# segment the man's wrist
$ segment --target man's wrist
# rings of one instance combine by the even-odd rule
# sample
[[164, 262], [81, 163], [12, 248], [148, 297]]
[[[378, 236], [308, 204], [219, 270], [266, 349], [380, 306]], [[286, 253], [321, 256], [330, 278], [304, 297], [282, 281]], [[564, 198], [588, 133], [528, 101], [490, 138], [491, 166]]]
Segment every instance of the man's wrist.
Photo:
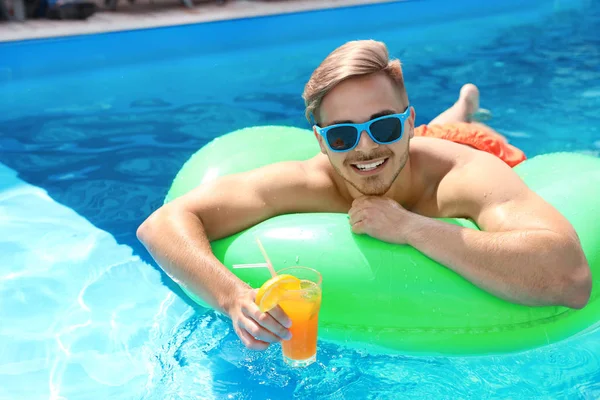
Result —
[[411, 212], [406, 210], [406, 215], [402, 224], [403, 225], [398, 227], [400, 231], [399, 238], [401, 240], [400, 244], [406, 244], [416, 248], [421, 239], [428, 218]]
[[241, 297], [247, 292], [253, 289], [246, 284], [242, 282], [232, 282], [231, 288], [222, 292], [220, 297], [218, 301], [219, 306], [226, 315], [230, 316], [232, 310], [236, 305]]

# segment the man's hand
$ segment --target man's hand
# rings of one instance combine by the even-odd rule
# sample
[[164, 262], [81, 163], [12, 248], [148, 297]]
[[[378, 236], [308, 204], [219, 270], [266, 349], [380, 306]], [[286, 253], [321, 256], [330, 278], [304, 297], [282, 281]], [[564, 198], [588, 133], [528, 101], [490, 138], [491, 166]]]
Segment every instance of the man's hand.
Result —
[[401, 244], [406, 244], [403, 233], [406, 221], [409, 216], [409, 212], [403, 208], [400, 204], [391, 199], [383, 197], [360, 197], [354, 201], [349, 212], [351, 228], [354, 233], [359, 234], [366, 234], [377, 239], [390, 243]]
[[267, 313], [262, 313], [255, 303], [257, 289], [249, 289], [242, 292], [233, 302], [228, 312], [233, 324], [234, 330], [245, 346], [252, 350], [266, 350], [270, 344], [291, 338], [291, 335], [288, 329], [291, 325], [291, 321], [279, 306], [277, 306]]

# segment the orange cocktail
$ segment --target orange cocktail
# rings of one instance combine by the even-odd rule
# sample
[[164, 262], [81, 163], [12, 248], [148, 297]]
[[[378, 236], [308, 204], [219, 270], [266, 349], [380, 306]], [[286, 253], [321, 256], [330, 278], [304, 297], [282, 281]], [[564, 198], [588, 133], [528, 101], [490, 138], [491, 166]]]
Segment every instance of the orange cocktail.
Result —
[[272, 272], [273, 276], [257, 290], [255, 301], [261, 312], [268, 312], [278, 305], [288, 316], [292, 323], [290, 330], [292, 336], [291, 339], [282, 341], [283, 358], [286, 363], [294, 367], [301, 367], [308, 366], [316, 360], [318, 323], [318, 316], [321, 304], [321, 276], [319, 272], [313, 269], [304, 267], [291, 267], [280, 270], [276, 273]]
[[313, 269], [304, 267], [291, 267], [277, 271], [278, 275], [290, 275], [300, 279], [300, 287], [296, 290], [286, 290], [281, 293], [278, 303], [290, 319], [292, 323], [290, 330], [292, 336], [290, 340], [285, 340], [281, 342], [284, 360], [288, 364], [294, 367], [303, 367], [311, 364], [316, 360], [318, 328], [318, 319], [321, 303], [321, 276], [319, 272]]

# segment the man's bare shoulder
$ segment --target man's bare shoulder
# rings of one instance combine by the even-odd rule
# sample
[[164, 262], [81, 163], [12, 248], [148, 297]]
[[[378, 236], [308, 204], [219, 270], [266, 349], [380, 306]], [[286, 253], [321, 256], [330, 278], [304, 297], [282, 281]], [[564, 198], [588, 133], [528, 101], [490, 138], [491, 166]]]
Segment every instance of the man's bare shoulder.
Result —
[[233, 234], [274, 216], [293, 213], [320, 212], [346, 212], [349, 206], [340, 195], [335, 184], [330, 178], [326, 165], [317, 158], [304, 161], [290, 161], [274, 163], [242, 172], [222, 176], [210, 181], [203, 183], [188, 193], [174, 200], [165, 206], [175, 210], [180, 209], [197, 215], [203, 223], [208, 237], [215, 239]]
[[337, 188], [334, 176], [335, 171], [326, 155], [320, 153], [314, 157], [304, 161], [298, 162], [306, 175], [307, 182], [313, 187], [318, 187], [331, 190], [337, 192]]
[[455, 168], [460, 167], [471, 161], [480, 151], [468, 146], [456, 143], [449, 140], [425, 137], [416, 137], [411, 140], [411, 159], [420, 167], [424, 167], [426, 171], [432, 173], [441, 172], [446, 173]]
[[417, 181], [421, 183], [425, 194], [430, 194], [437, 189], [440, 182], [451, 172], [465, 165], [473, 156], [477, 150], [447, 140], [434, 138], [420, 137], [416, 137], [411, 140], [410, 153], [411, 166], [413, 177]]
[[332, 168], [326, 156], [320, 154], [309, 159], [300, 161], [286, 161], [269, 164], [252, 170], [220, 178], [214, 183], [219, 187], [218, 191], [225, 190], [231, 190], [242, 193], [255, 193], [278, 213], [295, 212], [336, 212], [343, 211], [348, 206], [347, 202], [341, 195], [335, 180]]
[[438, 165], [438, 170], [435, 179], [430, 179], [435, 185], [435, 200], [439, 216], [450, 217], [466, 217], [481, 221], [486, 211], [504, 204], [515, 204], [523, 198], [532, 198], [532, 193], [512, 168], [499, 158], [494, 155], [463, 145], [440, 139], [430, 139], [427, 143], [427, 148], [422, 150], [422, 159], [428, 159], [430, 165]]
[[502, 161], [489, 154], [465, 145], [460, 144], [447, 140], [434, 138], [418, 137], [411, 140], [411, 166], [413, 173], [422, 184], [423, 188], [423, 196], [420, 207], [427, 215], [439, 217], [457, 217], [465, 215], [456, 205], [464, 203], [465, 188], [476, 181], [471, 178], [473, 174], [485, 175], [489, 165], [490, 159], [494, 165]]
[[315, 198], [323, 211], [336, 212], [346, 212], [350, 204], [340, 192], [339, 186], [335, 179], [336, 174], [326, 155], [319, 154], [311, 159], [299, 162], [299, 167], [303, 170], [304, 178], [304, 191], [310, 196]]

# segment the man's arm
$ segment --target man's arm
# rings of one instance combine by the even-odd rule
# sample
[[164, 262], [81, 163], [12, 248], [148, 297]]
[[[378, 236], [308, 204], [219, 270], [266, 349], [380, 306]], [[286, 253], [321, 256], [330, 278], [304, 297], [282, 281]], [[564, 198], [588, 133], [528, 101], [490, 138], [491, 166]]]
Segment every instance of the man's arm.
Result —
[[572, 226], [558, 211], [529, 189], [515, 172], [495, 156], [480, 152], [473, 153], [469, 160], [449, 173], [439, 184], [437, 194], [438, 208], [443, 216], [457, 216], [473, 219], [482, 231], [464, 228], [406, 211], [395, 202], [385, 198], [364, 198], [356, 199], [350, 212], [350, 222], [355, 233], [364, 233], [392, 243], [409, 244], [431, 258], [453, 270], [484, 290], [510, 301], [532, 306], [553, 305], [581, 308], [587, 304], [591, 290], [591, 272], [577, 236]]
[[449, 173], [441, 182], [438, 188], [438, 202], [443, 214], [463, 216], [474, 220], [482, 231], [476, 231], [417, 216], [409, 219], [406, 232], [406, 242], [447, 266], [484, 289], [506, 299], [529, 305], [561, 305], [573, 308], [582, 308], [588, 301], [591, 289], [591, 273], [576, 233], [570, 223], [557, 210], [528, 188], [516, 173], [502, 161], [490, 154], [477, 152], [469, 161]]
[[289, 325], [289, 321], [280, 309], [276, 308], [267, 314], [260, 313], [254, 302], [255, 292], [220, 263], [212, 252], [210, 241], [231, 235], [276, 215], [284, 213], [310, 211], [324, 204], [317, 204], [323, 189], [319, 181], [310, 177], [302, 163], [291, 162], [275, 164], [245, 173], [223, 177], [211, 183], [204, 184], [158, 209], [138, 228], [137, 236], [157, 262], [176, 282], [180, 282], [217, 310], [225, 313], [232, 318], [236, 332], [248, 348], [265, 349], [269, 342], [279, 341], [273, 332], [283, 338], [288, 336], [288, 331], [281, 325]]

